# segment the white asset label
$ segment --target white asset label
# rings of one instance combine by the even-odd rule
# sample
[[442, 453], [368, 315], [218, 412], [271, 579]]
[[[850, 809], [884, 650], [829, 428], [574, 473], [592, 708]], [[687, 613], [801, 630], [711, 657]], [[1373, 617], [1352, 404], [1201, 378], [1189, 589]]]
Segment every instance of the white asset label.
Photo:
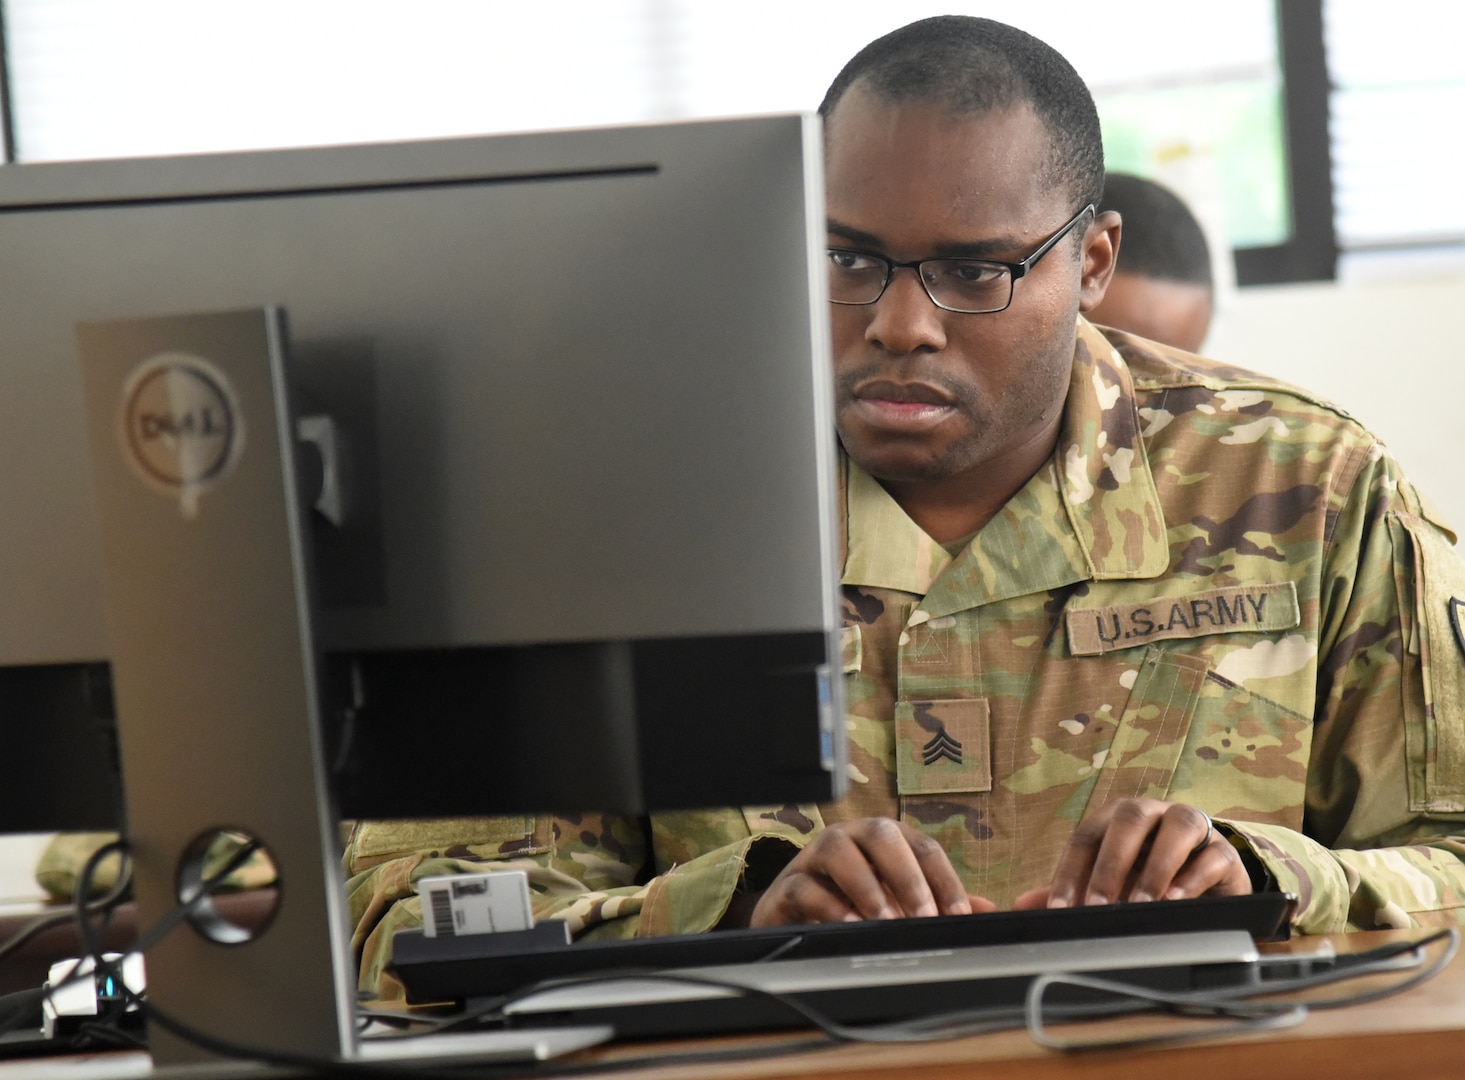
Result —
[[489, 873], [443, 876], [420, 879], [417, 886], [422, 897], [423, 930], [426, 937], [462, 936], [531, 929], [533, 922], [526, 872], [505, 870]]

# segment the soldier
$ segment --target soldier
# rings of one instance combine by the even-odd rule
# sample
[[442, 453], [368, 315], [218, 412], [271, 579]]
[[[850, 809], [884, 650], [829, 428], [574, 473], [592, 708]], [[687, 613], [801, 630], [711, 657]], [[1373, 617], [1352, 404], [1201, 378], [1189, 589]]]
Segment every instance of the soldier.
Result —
[[1088, 90], [1064, 58], [1031, 36], [991, 20], [947, 16], [915, 23], [871, 43], [837, 77], [824, 102], [830, 288], [846, 546], [843, 570], [851, 793], [837, 804], [658, 814], [643, 822], [594, 815], [359, 825], [346, 854], [365, 985], [377, 985], [393, 929], [418, 923], [412, 881], [429, 874], [503, 866], [530, 870], [537, 915], [567, 918], [578, 935], [604, 937], [699, 931], [725, 925], [894, 917], [1283, 889], [1300, 895], [1294, 926], [1305, 933], [1456, 921], [1465, 889], [1465, 730], [1461, 624], [1465, 579], [1450, 533], [1376, 438], [1337, 407], [1279, 381], [1087, 323], [1115, 271], [1120, 215], [1099, 210], [1105, 176], [1098, 119]]
[[1184, 201], [1165, 186], [1140, 176], [1111, 172], [1106, 177], [1101, 209], [1117, 211], [1122, 218], [1123, 240], [1116, 268], [1101, 301], [1085, 314], [1091, 322], [1124, 330], [1191, 352], [1199, 352], [1206, 338], [1214, 309], [1214, 292], [1210, 251], [1203, 228]]

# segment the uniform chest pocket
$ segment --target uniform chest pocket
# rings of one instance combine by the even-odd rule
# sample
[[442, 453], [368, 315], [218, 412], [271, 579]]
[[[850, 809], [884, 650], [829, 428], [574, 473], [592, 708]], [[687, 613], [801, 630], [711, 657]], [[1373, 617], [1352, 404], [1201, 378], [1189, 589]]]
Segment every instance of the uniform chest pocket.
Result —
[[1211, 814], [1300, 828], [1311, 740], [1309, 720], [1216, 675], [1202, 657], [1167, 653], [1161, 647], [1150, 647], [1140, 668], [1101, 768], [1089, 805], [1092, 809], [1119, 797], [1143, 797], [1192, 804]]
[[896, 702], [895, 712], [897, 785], [901, 796], [965, 792], [986, 792], [992, 789], [990, 710], [987, 699], [950, 699]]
[[1091, 810], [1115, 799], [1130, 797], [1167, 799], [1207, 675], [1208, 665], [1203, 658], [1183, 654], [1170, 655], [1162, 647], [1150, 646], [1134, 678], [1134, 682], [1109, 746], [1104, 750], [1089, 805]]
[[1312, 736], [1312, 721], [1260, 695], [1211, 674], [1203, 684], [1191, 728], [1175, 767], [1168, 798], [1197, 805], [1213, 815], [1301, 828]]

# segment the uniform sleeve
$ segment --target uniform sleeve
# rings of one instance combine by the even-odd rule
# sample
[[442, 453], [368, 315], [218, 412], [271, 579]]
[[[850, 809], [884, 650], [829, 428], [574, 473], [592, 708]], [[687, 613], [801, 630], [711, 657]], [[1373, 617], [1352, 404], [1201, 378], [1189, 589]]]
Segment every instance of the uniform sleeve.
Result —
[[1298, 895], [1300, 903], [1293, 921], [1297, 932], [1312, 933], [1457, 924], [1465, 921], [1460, 899], [1465, 892], [1465, 840], [1458, 836], [1422, 837], [1408, 846], [1332, 850], [1306, 836], [1280, 826], [1218, 821], [1234, 843], [1258, 861], [1277, 889]]
[[[37, 862], [34, 878], [52, 900], [69, 902], [75, 899], [81, 876], [87, 863], [101, 848], [119, 840], [117, 832], [60, 833], [50, 839]], [[274, 864], [266, 856], [256, 853], [232, 870], [218, 887], [220, 891], [235, 892], [268, 887], [277, 883]], [[225, 831], [207, 851], [202, 873], [205, 881], [215, 875], [234, 859], [247, 841], [243, 836]], [[90, 890], [93, 897], [101, 896], [114, 887], [122, 864], [118, 857], [103, 859], [94, 869]]]
[[1384, 448], [1375, 445], [1367, 454], [1349, 497], [1337, 497], [1320, 603], [1318, 698], [1309, 768], [1303, 834], [1278, 826], [1232, 821], [1224, 823], [1233, 843], [1279, 887], [1300, 897], [1294, 926], [1304, 933], [1465, 923], [1465, 634], [1459, 614], [1465, 595], [1465, 572], [1451, 530], [1403, 476]]
[[[599, 940], [706, 931], [718, 925], [736, 892], [747, 887], [744, 871], [750, 857], [759, 865], [782, 866], [797, 848], [787, 837], [803, 834], [781, 826], [756, 832], [745, 825], [746, 810], [656, 815], [648, 821], [592, 813], [575, 817], [503, 818], [359, 823], [354, 827], [345, 854], [346, 885], [361, 989], [383, 1000], [401, 999], [405, 991], [390, 972], [391, 941], [396, 931], [423, 925], [417, 883], [424, 876], [520, 869], [528, 875], [534, 919], [565, 919], [575, 940]], [[778, 849], [770, 859], [761, 853]]]

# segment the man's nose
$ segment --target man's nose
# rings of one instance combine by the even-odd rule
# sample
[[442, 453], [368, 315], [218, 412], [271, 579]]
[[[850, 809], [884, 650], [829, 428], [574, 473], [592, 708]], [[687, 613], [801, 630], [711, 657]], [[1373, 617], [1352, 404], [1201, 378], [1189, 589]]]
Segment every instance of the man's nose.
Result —
[[914, 268], [896, 268], [882, 296], [871, 306], [872, 314], [866, 332], [866, 342], [879, 345], [889, 352], [903, 354], [923, 349], [934, 350], [944, 348], [946, 340], [942, 310], [936, 306], [924, 289]]

